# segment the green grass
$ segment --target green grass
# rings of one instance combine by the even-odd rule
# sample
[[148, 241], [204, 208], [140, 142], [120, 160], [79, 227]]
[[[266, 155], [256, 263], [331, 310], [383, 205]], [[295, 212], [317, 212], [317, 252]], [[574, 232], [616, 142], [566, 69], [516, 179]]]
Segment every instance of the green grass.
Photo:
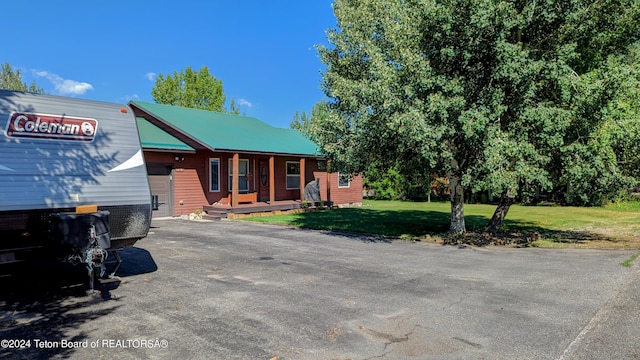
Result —
[[621, 265], [625, 267], [630, 267], [633, 261], [639, 256], [640, 256], [640, 253], [637, 253], [631, 256], [631, 257], [620, 264]]
[[[640, 249], [640, 241], [636, 239], [640, 233], [640, 203], [628, 203], [626, 204], [587, 208], [552, 206], [530, 206], [512, 205], [501, 231], [508, 233], [530, 234], [535, 232], [541, 235], [541, 240], [536, 242], [534, 246], [557, 247], [635, 248]], [[424, 239], [427, 235], [435, 237], [448, 231], [450, 218], [450, 204], [446, 202], [433, 202], [383, 201], [365, 200], [362, 207], [312, 211], [271, 216], [247, 218], [248, 221], [261, 222], [335, 231], [360, 233], [396, 237], [408, 239]], [[468, 231], [482, 232], [495, 209], [495, 205], [473, 204], [465, 204], [465, 218]]]

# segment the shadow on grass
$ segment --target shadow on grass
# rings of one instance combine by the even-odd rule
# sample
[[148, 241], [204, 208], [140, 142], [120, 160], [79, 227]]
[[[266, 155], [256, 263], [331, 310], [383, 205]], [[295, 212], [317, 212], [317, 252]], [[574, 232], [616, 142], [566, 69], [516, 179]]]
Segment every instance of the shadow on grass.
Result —
[[[112, 313], [122, 306], [123, 298], [112, 296], [111, 291], [118, 287], [120, 283], [98, 286], [100, 292], [96, 294], [87, 294], [88, 277], [86, 269], [83, 265], [74, 265], [53, 260], [41, 260], [3, 265], [0, 269], [0, 339], [9, 339], [30, 340], [27, 347], [20, 349], [4, 348], [0, 354], [0, 359], [71, 358], [75, 349], [61, 346], [62, 340], [74, 342], [92, 341], [90, 334], [79, 330], [80, 326]], [[137, 248], [129, 248], [118, 251], [124, 261], [117, 273], [118, 276], [131, 276], [154, 271], [158, 268], [149, 253], [145, 250]], [[42, 344], [48, 344], [53, 346], [45, 349]]]
[[[312, 211], [296, 214], [290, 224], [306, 228], [324, 230], [331, 234], [351, 237], [355, 239], [367, 242], [390, 242], [398, 238], [413, 239], [420, 239], [426, 236], [441, 235], [448, 233], [450, 222], [450, 213], [430, 210], [377, 210], [362, 208], [344, 208], [327, 210]], [[545, 228], [531, 222], [506, 219], [498, 237], [504, 240], [522, 238], [529, 241], [539, 238], [545, 238], [556, 242], [571, 243], [581, 243], [598, 240], [615, 241], [601, 234], [585, 231], [563, 231]], [[489, 217], [474, 215], [465, 215], [465, 219], [467, 231], [471, 233], [482, 233], [489, 221]]]

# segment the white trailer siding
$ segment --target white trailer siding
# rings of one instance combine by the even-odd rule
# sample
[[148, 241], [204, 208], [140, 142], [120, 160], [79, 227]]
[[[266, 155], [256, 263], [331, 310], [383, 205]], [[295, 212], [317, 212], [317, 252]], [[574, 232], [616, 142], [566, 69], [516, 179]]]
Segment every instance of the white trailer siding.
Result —
[[[144, 161], [133, 111], [127, 105], [0, 90], [0, 176], [0, 230], [21, 227], [20, 223], [7, 224], [1, 220], [11, 217], [33, 222], [33, 213], [38, 212], [40, 217], [52, 212], [67, 211], [81, 205], [96, 204], [100, 209], [111, 210], [112, 238], [140, 238], [146, 236], [150, 219], [150, 193]], [[74, 137], [70, 133], [87, 124], [86, 132]], [[76, 122], [61, 129], [65, 119], [75, 119]], [[61, 119], [57, 125], [50, 119]]]

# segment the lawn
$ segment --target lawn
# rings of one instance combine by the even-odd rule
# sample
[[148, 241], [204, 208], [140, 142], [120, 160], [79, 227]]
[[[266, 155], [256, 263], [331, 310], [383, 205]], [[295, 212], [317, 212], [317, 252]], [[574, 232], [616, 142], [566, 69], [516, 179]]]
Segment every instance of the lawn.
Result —
[[[538, 234], [540, 239], [531, 246], [551, 247], [612, 248], [640, 249], [640, 203], [625, 203], [620, 205], [587, 208], [554, 206], [512, 206], [501, 229], [502, 233], [523, 235]], [[396, 237], [415, 240], [439, 242], [448, 229], [450, 217], [450, 206], [448, 202], [433, 202], [383, 201], [365, 200], [362, 207], [322, 210], [311, 210], [306, 212], [269, 216], [246, 218], [245, 220], [318, 229]], [[474, 204], [465, 204], [465, 217], [467, 230], [471, 232], [482, 232], [496, 208], [492, 205]]]

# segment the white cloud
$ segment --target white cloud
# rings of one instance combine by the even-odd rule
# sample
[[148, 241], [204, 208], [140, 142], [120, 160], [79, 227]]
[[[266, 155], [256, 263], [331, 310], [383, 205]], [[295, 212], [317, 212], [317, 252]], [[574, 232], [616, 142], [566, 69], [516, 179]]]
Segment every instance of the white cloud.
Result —
[[89, 90], [93, 90], [93, 86], [91, 84], [84, 82], [80, 82], [73, 80], [65, 79], [60, 76], [56, 74], [45, 71], [34, 71], [34, 75], [38, 77], [42, 77], [50, 81], [53, 85], [58, 94], [63, 95], [81, 95], [85, 94]]
[[153, 72], [149, 72], [144, 76], [150, 81], [154, 81], [155, 78], [157, 74]]
[[246, 106], [250, 108], [254, 105], [253, 104], [247, 100], [242, 98], [240, 100], [239, 98], [238, 102], [237, 102], [239, 106]]
[[89, 90], [93, 90], [93, 86], [91, 84], [84, 82], [79, 82], [72, 80], [68, 80], [64, 79], [61, 84], [56, 84], [56, 89], [58, 89], [61, 94], [74, 94], [81, 95], [85, 93]]

